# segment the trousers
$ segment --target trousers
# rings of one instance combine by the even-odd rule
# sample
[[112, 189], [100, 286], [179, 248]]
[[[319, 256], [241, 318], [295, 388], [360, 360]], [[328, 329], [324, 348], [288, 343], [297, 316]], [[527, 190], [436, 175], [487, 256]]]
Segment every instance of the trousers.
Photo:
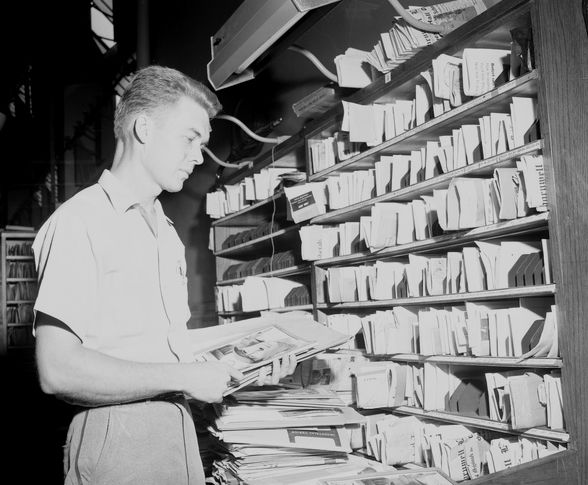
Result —
[[114, 485], [167, 485], [204, 485], [205, 479], [192, 415], [186, 399], [170, 400], [153, 400], [85, 409], [75, 415], [70, 425], [64, 449], [64, 461], [65, 485]]

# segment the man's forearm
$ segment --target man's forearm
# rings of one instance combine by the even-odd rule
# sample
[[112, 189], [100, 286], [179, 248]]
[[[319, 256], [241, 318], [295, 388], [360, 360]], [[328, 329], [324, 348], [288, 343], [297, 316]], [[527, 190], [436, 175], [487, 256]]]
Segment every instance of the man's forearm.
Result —
[[42, 388], [45, 392], [56, 395], [68, 402], [90, 406], [95, 406], [144, 399], [163, 393], [174, 391], [183, 391], [179, 376], [183, 370], [181, 364], [137, 363], [111, 357], [84, 347], [72, 341], [69, 336], [59, 335], [60, 330], [40, 328], [37, 337], [37, 358]]

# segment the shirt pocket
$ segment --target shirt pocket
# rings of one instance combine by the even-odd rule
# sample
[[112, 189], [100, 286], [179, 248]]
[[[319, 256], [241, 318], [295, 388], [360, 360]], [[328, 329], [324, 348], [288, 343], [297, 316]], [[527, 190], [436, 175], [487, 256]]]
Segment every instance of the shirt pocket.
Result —
[[148, 279], [147, 274], [146, 261], [139, 261], [138, 255], [123, 249], [119, 249], [110, 253], [102, 260], [99, 284], [99, 298], [98, 302], [100, 314], [99, 324], [101, 328], [96, 330], [112, 338], [129, 337], [137, 336], [144, 331], [145, 321], [140, 315], [145, 303], [145, 298], [151, 298], [147, 291]]

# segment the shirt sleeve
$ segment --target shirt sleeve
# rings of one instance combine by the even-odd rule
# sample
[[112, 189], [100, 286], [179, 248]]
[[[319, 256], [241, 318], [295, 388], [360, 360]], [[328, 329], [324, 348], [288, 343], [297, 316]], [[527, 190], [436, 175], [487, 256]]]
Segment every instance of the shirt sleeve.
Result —
[[53, 214], [40, 230], [33, 244], [33, 249], [39, 282], [38, 295], [34, 306], [35, 312], [41, 312], [61, 321], [84, 342], [90, 320], [96, 313], [97, 271], [87, 226], [81, 217], [71, 210], [60, 210]]

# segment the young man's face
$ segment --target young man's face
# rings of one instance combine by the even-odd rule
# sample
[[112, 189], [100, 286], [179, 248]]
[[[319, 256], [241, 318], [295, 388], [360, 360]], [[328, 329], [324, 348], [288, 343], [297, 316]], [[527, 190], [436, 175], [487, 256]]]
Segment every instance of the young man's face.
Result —
[[145, 162], [145, 167], [154, 182], [163, 190], [170, 192], [176, 192], [182, 189], [183, 184], [192, 172], [195, 166], [203, 163], [203, 157], [201, 147], [208, 142], [210, 133], [209, 117], [205, 109], [190, 98], [181, 98], [177, 103], [161, 110], [154, 119], [152, 135], [147, 142]]

